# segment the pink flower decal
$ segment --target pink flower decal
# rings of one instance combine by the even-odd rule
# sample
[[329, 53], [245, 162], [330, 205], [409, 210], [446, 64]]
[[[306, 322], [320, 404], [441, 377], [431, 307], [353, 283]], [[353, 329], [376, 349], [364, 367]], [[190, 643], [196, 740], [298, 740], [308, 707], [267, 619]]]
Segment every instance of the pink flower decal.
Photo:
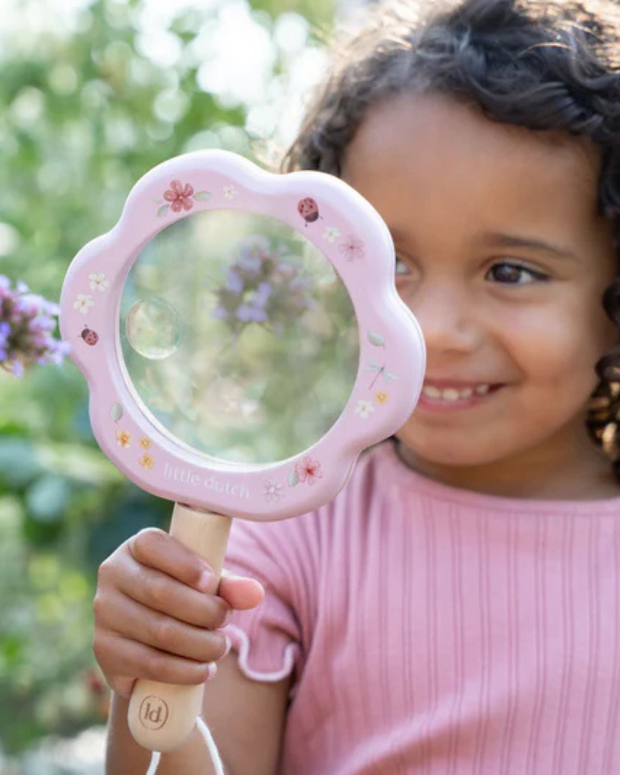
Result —
[[320, 461], [313, 460], [309, 457], [304, 457], [301, 463], [297, 463], [295, 466], [295, 472], [299, 482], [306, 482], [310, 485], [314, 485], [316, 479], [322, 478], [322, 473]]
[[282, 484], [272, 479], [264, 482], [264, 491], [265, 497], [267, 501], [274, 501], [278, 502], [282, 495]]
[[346, 258], [349, 261], [356, 259], [363, 259], [365, 254], [364, 249], [364, 243], [355, 237], [353, 236], [349, 236], [339, 244], [339, 250]]
[[193, 206], [193, 202], [192, 197], [194, 193], [193, 187], [189, 184], [183, 186], [179, 180], [173, 180], [170, 184], [170, 189], [166, 190], [163, 196], [166, 201], [171, 203], [170, 206], [173, 212], [178, 213], [183, 209], [189, 211]]

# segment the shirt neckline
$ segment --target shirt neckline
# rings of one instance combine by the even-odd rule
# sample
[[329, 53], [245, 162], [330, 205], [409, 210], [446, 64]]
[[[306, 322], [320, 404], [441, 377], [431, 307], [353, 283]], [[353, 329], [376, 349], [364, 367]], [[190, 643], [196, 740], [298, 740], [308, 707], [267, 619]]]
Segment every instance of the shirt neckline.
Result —
[[398, 455], [393, 440], [380, 445], [377, 451], [382, 457], [396, 464], [398, 475], [398, 483], [417, 492], [423, 492], [437, 499], [484, 509], [526, 513], [572, 514], [594, 516], [616, 513], [620, 517], [620, 495], [610, 498], [595, 499], [586, 501], [522, 498], [502, 496], [461, 489], [429, 478], [407, 465]]

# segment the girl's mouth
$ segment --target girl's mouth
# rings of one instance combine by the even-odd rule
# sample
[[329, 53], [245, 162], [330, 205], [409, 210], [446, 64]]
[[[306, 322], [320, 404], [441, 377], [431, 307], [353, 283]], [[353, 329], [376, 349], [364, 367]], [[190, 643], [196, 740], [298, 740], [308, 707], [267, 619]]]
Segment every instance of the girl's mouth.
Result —
[[486, 383], [461, 383], [457, 384], [425, 382], [422, 389], [419, 403], [423, 406], [429, 408], [460, 408], [477, 404], [490, 394], [498, 390], [501, 386], [500, 384]]

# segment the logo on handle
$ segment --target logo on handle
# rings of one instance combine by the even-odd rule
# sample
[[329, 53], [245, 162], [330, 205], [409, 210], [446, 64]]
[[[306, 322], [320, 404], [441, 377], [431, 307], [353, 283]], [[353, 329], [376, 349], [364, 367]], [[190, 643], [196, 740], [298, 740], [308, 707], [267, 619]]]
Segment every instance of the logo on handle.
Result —
[[140, 723], [147, 729], [156, 731], [162, 729], [168, 720], [169, 714], [169, 708], [165, 701], [155, 696], [148, 696], [141, 702], [139, 717]]

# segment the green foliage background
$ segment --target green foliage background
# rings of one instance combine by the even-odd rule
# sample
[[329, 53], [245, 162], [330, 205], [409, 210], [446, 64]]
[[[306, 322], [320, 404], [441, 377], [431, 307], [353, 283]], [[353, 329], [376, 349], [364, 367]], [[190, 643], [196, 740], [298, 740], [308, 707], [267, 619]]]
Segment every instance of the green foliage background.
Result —
[[[173, 64], [161, 60], [141, 44], [149, 0], [86, 0], [65, 28], [42, 24], [34, 31], [28, 21], [36, 14], [55, 14], [52, 0], [24, 0], [13, 8], [16, 19], [23, 18], [20, 34], [5, 35], [0, 56], [0, 273], [27, 282], [33, 291], [58, 300], [66, 267], [80, 247], [115, 224], [130, 187], [148, 168], [184, 151], [216, 145], [253, 157], [256, 139], [245, 130], [250, 106], [234, 96], [210, 93], [199, 85], [203, 51], [195, 42], [233, 5], [273, 40], [274, 60], [267, 77], [282, 83], [298, 53], [282, 44], [282, 14], [300, 29], [300, 16], [309, 22], [309, 36], [303, 47], [319, 49], [334, 12], [335, 0], [252, 0], [206, 0], [200, 3], [169, 2], [176, 10], [165, 31], [181, 53]], [[0, 371], [0, 749], [18, 752], [46, 733], [70, 734], [104, 717], [105, 705], [91, 656], [91, 603], [98, 563], [128, 536], [146, 525], [166, 525], [170, 505], [147, 496], [125, 481], [94, 444], [88, 420], [86, 383], [70, 361], [63, 366], [34, 368], [20, 382]]]

